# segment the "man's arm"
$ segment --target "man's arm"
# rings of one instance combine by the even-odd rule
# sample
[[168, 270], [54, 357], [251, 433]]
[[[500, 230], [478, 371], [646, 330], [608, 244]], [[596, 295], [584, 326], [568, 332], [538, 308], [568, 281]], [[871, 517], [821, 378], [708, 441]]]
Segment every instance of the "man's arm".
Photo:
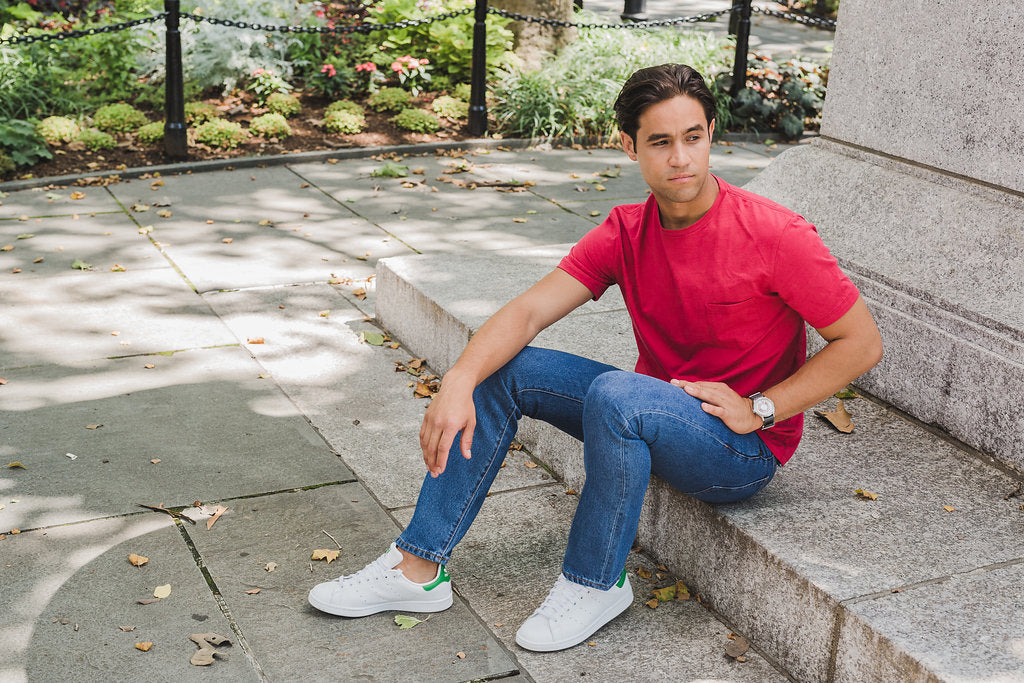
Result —
[[[775, 386], [762, 390], [763, 394], [774, 402], [777, 422], [801, 413], [844, 387], [878, 363], [883, 353], [881, 338], [873, 318], [862, 298], [858, 298], [850, 310], [834, 323], [817, 331], [828, 343], [795, 373]], [[755, 431], [762, 426], [762, 419], [752, 412], [751, 400], [738, 394], [723, 383], [674, 380], [671, 382], [703, 401], [702, 408], [710, 414], [720, 417], [731, 430], [741, 434]]]
[[588, 288], [564, 271], [555, 269], [522, 294], [512, 300], [490, 318], [471, 339], [455, 364], [443, 379], [441, 390], [432, 400], [421, 425], [420, 442], [425, 463], [432, 476], [438, 476], [445, 470], [449, 450], [457, 433], [462, 430], [461, 451], [463, 456], [469, 459], [476, 418], [472, 395], [476, 386], [510, 360], [535, 338], [538, 333], [593, 297]]

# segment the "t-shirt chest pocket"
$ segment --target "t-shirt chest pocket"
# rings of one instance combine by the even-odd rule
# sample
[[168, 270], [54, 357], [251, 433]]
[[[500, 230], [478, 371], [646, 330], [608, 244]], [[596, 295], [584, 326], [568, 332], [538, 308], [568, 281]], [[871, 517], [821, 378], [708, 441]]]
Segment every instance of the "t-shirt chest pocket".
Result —
[[717, 345], [733, 348], [746, 348], [761, 337], [761, 327], [764, 313], [762, 304], [757, 297], [751, 297], [740, 301], [731, 303], [707, 303], [705, 308], [709, 339]]

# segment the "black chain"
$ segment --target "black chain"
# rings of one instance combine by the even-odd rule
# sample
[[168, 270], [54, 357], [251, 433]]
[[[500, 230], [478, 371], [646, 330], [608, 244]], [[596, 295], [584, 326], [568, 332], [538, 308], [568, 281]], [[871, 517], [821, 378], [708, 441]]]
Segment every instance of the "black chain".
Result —
[[6, 45], [29, 44], [39, 42], [49, 42], [76, 38], [106, 33], [111, 33], [146, 24], [161, 21], [166, 18], [167, 13], [163, 12], [147, 18], [129, 21], [106, 26], [87, 29], [46, 34], [39, 34], [0, 39], [0, 45]]
[[[364, 24], [336, 27], [275, 25], [226, 20], [192, 13], [182, 14], [181, 18], [211, 24], [267, 32], [332, 34], [367, 33], [414, 27], [447, 20], [474, 12], [474, 7], [416, 20], [403, 20], [381, 24]], [[594, 29], [643, 29], [687, 23], [707, 22], [740, 9], [739, 5], [727, 9], [692, 16], [661, 20], [623, 23], [589, 24], [533, 16], [496, 8], [488, 8], [487, 13], [515, 20], [565, 28]], [[147, 18], [82, 30], [22, 36], [0, 40], [0, 45], [12, 45], [56, 41], [119, 31], [165, 19], [168, 13], [164, 12]], [[752, 6], [751, 11], [814, 27], [835, 31], [836, 24], [834, 20]]]
[[398, 28], [409, 28], [447, 20], [456, 17], [472, 13], [474, 8], [460, 10], [416, 20], [402, 20], [394, 22], [379, 24], [362, 24], [330, 28], [326, 27], [252, 24], [245, 22], [219, 19], [196, 14], [182, 14], [182, 19], [190, 19], [194, 21], [239, 28], [249, 29], [264, 32], [335, 34], [361, 33], [366, 34], [383, 30], [390, 30]]

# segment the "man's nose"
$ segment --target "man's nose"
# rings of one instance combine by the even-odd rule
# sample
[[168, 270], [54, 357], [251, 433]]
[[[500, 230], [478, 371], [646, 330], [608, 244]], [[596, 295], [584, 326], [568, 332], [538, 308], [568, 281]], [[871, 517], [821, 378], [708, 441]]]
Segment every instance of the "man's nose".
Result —
[[672, 166], [684, 166], [688, 165], [690, 158], [685, 146], [682, 142], [677, 142], [672, 144], [670, 157], [669, 161]]

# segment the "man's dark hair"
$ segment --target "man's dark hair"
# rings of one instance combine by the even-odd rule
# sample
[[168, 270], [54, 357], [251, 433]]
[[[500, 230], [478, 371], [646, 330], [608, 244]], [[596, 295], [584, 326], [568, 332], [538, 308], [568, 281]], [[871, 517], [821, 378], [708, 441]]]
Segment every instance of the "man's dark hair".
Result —
[[664, 64], [637, 70], [624, 84], [614, 104], [614, 109], [620, 130], [626, 133], [635, 142], [639, 124], [639, 117], [651, 105], [683, 95], [696, 99], [702, 106], [709, 126], [715, 116], [716, 106], [715, 99], [700, 73], [688, 66], [680, 64]]

